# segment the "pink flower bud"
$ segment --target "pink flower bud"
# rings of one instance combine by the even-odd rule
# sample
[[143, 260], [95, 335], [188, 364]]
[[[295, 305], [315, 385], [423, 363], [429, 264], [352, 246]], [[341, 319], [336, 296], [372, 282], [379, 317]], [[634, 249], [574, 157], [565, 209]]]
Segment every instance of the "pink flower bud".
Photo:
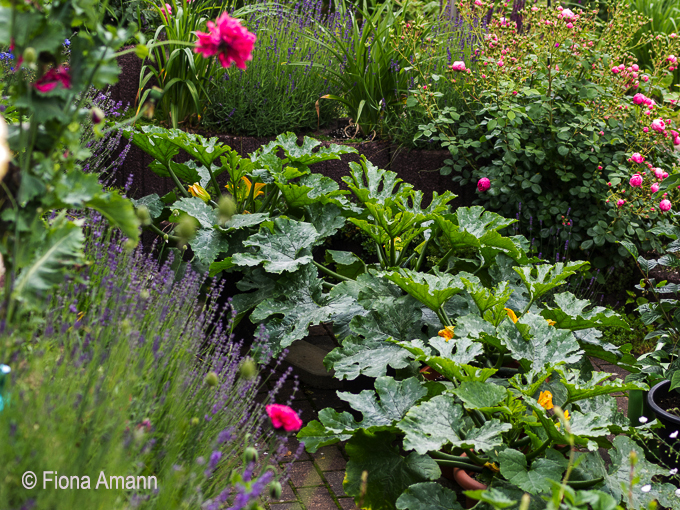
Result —
[[644, 133], [648, 133], [649, 129], [648, 127], [644, 127], [643, 130]]
[[619, 208], [623, 206], [625, 202], [623, 199], [619, 199], [618, 201], [617, 199], [617, 207], [619, 207]]

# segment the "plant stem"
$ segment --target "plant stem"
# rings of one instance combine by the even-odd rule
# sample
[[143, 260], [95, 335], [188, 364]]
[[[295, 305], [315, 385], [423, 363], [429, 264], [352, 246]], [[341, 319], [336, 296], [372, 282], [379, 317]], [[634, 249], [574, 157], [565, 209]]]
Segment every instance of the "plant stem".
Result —
[[527, 454], [526, 457], [527, 462], [531, 461], [546, 451], [549, 446], [551, 442], [551, 439], [546, 439], [537, 449]]
[[341, 275], [331, 270], [315, 261], [311, 262], [319, 269], [323, 272], [339, 280], [344, 281], [351, 281], [351, 279], [347, 277]]
[[460, 468], [467, 471], [471, 471], [481, 473], [484, 469], [484, 467], [457, 461], [451, 460], [447, 460], [435, 459], [436, 463], [441, 466], [447, 466], [456, 468]]
[[415, 267], [415, 271], [420, 271], [421, 266], [424, 261], [426, 252], [429, 242], [432, 237], [429, 237], [431, 238], [426, 240], [424, 245], [423, 245], [421, 253], [418, 259]]

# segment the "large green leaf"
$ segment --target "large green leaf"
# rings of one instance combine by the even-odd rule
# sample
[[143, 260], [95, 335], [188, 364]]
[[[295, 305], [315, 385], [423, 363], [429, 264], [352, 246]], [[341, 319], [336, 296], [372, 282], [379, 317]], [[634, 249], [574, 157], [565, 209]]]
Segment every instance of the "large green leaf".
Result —
[[[628, 437], [620, 434], [613, 441], [613, 447], [609, 452], [611, 464], [607, 467], [599, 452], [582, 454], [576, 473], [581, 472], [582, 478], [589, 479], [604, 478], [603, 482], [595, 488], [612, 495], [617, 502], [628, 504], [632, 495], [631, 508], [646, 509], [651, 501], [656, 500], [666, 508], [676, 508], [679, 499], [675, 492], [676, 487], [668, 483], [661, 483], [658, 478], [668, 475], [668, 470], [660, 465], [653, 464], [646, 460], [645, 450]], [[631, 452], [635, 452], [637, 460], [634, 470], [636, 482], [629, 493], [629, 488], [631, 484], [631, 463], [630, 456]], [[641, 487], [650, 485], [648, 491], [642, 491]]]
[[499, 453], [500, 472], [508, 481], [523, 490], [532, 494], [544, 493], [552, 489], [548, 480], [560, 481], [569, 463], [563, 455], [551, 449], [547, 450], [545, 457], [534, 460], [529, 468], [526, 456], [517, 450], [507, 449]]
[[354, 431], [360, 428], [350, 413], [345, 412], [339, 413], [331, 408], [327, 408], [320, 411], [318, 416], [320, 421], [314, 420], [310, 422], [298, 432], [297, 437], [300, 442], [304, 443], [305, 449], [309, 452], [314, 453], [321, 447], [333, 444], [339, 441], [344, 441], [352, 437]]
[[247, 252], [235, 254], [232, 259], [235, 264], [246, 266], [254, 266], [262, 264], [265, 270], [272, 273], [293, 272], [300, 267], [312, 263], [312, 257], [310, 247], [319, 239], [319, 234], [312, 224], [285, 218], [276, 218], [273, 222], [271, 231], [265, 228], [261, 229], [259, 233], [253, 235], [244, 242], [244, 246], [250, 246], [257, 249], [254, 253]]
[[396, 508], [400, 510], [411, 510], [415, 509], [422, 510], [463, 510], [463, 507], [457, 501], [455, 492], [450, 489], [443, 487], [441, 484], [433, 482], [424, 482], [412, 485], [405, 491], [401, 494], [396, 503]]
[[487, 210], [483, 207], [479, 206], [471, 207], [459, 207], [455, 212], [458, 226], [463, 230], [479, 238], [492, 231], [497, 231], [506, 227], [516, 222], [518, 220], [505, 218], [496, 213]]
[[140, 221], [137, 216], [131, 201], [123, 197], [116, 191], [112, 191], [99, 194], [83, 203], [87, 207], [95, 210], [102, 214], [113, 226], [117, 227], [131, 240], [135, 243], [139, 242], [140, 233], [139, 229]]
[[338, 296], [322, 294], [322, 280], [317, 277], [317, 269], [311, 265], [306, 265], [297, 272], [277, 280], [278, 297], [268, 299], [258, 304], [251, 314], [251, 321], [258, 323], [270, 318], [265, 325], [270, 335], [270, 341], [273, 352], [288, 346], [294, 341], [301, 339], [308, 335], [308, 326], [319, 324], [333, 318], [333, 314], [341, 314], [348, 308], [354, 305], [355, 301], [351, 296], [343, 295]]
[[412, 449], [419, 453], [423, 454], [429, 451], [435, 451], [448, 444], [455, 447], [468, 448], [484, 451], [501, 445], [503, 441], [500, 433], [510, 430], [511, 425], [494, 419], [486, 422], [480, 427], [474, 427], [465, 415], [463, 408], [454, 402], [451, 395], [439, 395], [410, 410], [401, 422], [397, 425], [406, 435], [404, 439], [404, 449], [408, 450]]
[[509, 320], [505, 320], [497, 329], [499, 338], [511, 353], [513, 358], [519, 361], [523, 368], [528, 371], [539, 372], [545, 367], [563, 363], [577, 363], [581, 358], [582, 352], [572, 333], [566, 330], [561, 330], [549, 325], [545, 319], [532, 313], [527, 313], [520, 318], [516, 324]]
[[422, 321], [422, 312], [417, 300], [408, 295], [395, 299], [378, 301], [374, 302], [369, 313], [365, 316], [355, 316], [350, 323], [350, 328], [354, 333], [367, 339], [384, 340], [391, 337], [396, 340], [407, 340], [425, 337], [421, 331]]
[[206, 168], [211, 168], [213, 164], [219, 157], [233, 151], [230, 147], [221, 143], [217, 137], [207, 139], [198, 134], [190, 133], [176, 129], [166, 130], [166, 139], [173, 144], [182, 149], [191, 156], [196, 159]]
[[[397, 343], [403, 348], [412, 354], [415, 360], [424, 363], [452, 381], [477, 380], [484, 381], [497, 371], [489, 368], [480, 369], [469, 365], [477, 356], [483, 353], [482, 343], [466, 337], [462, 338], [454, 338], [447, 342], [441, 337], [429, 339], [429, 347], [420, 340]], [[439, 351], [439, 355], [435, 355], [431, 347]]]
[[490, 384], [479, 381], [463, 381], [460, 386], [450, 391], [460, 398], [466, 408], [471, 409], [480, 409], [493, 408], [507, 398], [508, 391], [505, 387], [495, 384]]
[[537, 266], [522, 266], [513, 268], [520, 276], [532, 300], [535, 301], [543, 295], [554, 288], [564, 284], [569, 277], [583, 269], [588, 267], [589, 263], [585, 261], [580, 261], [576, 262], [569, 262], [566, 264], [559, 262], [553, 265], [546, 264]]
[[396, 284], [409, 294], [434, 311], [438, 311], [440, 307], [454, 295], [460, 293], [464, 289], [464, 285], [459, 277], [443, 273], [428, 274], [401, 268], [397, 271], [386, 273], [383, 276]]
[[584, 310], [591, 305], [591, 301], [577, 299], [573, 294], [567, 292], [554, 295], [555, 308], [546, 307], [541, 313], [544, 318], [552, 320], [556, 322], [555, 327], [562, 329], [568, 329], [572, 331], [605, 326], [617, 326], [627, 328], [628, 324], [623, 320], [621, 316], [615, 312], [606, 308], [597, 306], [587, 311]]
[[253, 214], [237, 214], [231, 217], [222, 227], [225, 230], [236, 230], [258, 225], [269, 218], [269, 213], [255, 213]]
[[275, 140], [262, 147], [256, 154], [255, 157], [261, 157], [261, 155], [275, 153], [279, 148], [284, 151], [286, 158], [283, 164], [288, 164], [298, 168], [308, 167], [310, 165], [329, 160], [338, 160], [342, 154], [357, 153], [356, 149], [352, 147], [332, 144], [328, 147], [319, 147], [322, 142], [308, 137], [304, 137], [301, 145], [298, 144], [298, 136], [290, 132], [278, 136]]
[[395, 172], [379, 169], [363, 156], [359, 163], [353, 162], [349, 162], [350, 170], [350, 177], [342, 177], [342, 179], [362, 203], [384, 203], [385, 200], [393, 196], [403, 196], [407, 194], [412, 190], [413, 186], [402, 181]]
[[389, 368], [399, 369], [407, 367], [411, 358], [408, 352], [398, 346], [379, 339], [372, 338], [364, 340], [352, 336], [343, 340], [343, 344], [329, 353], [324, 360], [324, 364], [328, 369], [332, 368], [335, 372], [335, 378], [352, 380], [361, 375], [372, 377], [384, 376]]
[[575, 402], [584, 399], [592, 398], [596, 396], [632, 390], [648, 390], [649, 388], [646, 384], [637, 381], [627, 382], [620, 379], [616, 379], [612, 380], [612, 374], [605, 372], [592, 372], [590, 380], [584, 380], [581, 375], [581, 371], [559, 367], [555, 370], [561, 375], [561, 383], [567, 388], [569, 402]]
[[165, 135], [167, 130], [159, 126], [145, 125], [138, 131], [131, 127], [122, 129], [123, 136], [130, 140], [137, 146], [154, 158], [158, 160], [167, 168], [172, 160], [179, 152], [179, 148], [174, 144], [169, 141]]
[[373, 510], [394, 510], [399, 496], [409, 487], [415, 484], [439, 478], [442, 474], [435, 461], [428, 456], [413, 452], [405, 458], [401, 455], [397, 446], [391, 446], [395, 439], [395, 434], [382, 431], [372, 433], [359, 430], [346, 445], [346, 451], [349, 456], [346, 471], [346, 479], [343, 486], [346, 493], [358, 502], [362, 495], [362, 475], [365, 470], [368, 474], [365, 495], [363, 499], [363, 508]]
[[305, 217], [308, 222], [312, 224], [317, 231], [319, 236], [315, 244], [320, 244], [326, 241], [327, 238], [335, 234], [339, 229], [343, 227], [345, 223], [345, 219], [342, 215], [342, 210], [336, 205], [328, 203], [328, 204], [317, 203], [305, 207]]
[[12, 290], [12, 297], [24, 303], [22, 305], [32, 309], [40, 307], [44, 302], [44, 293], [56, 285], [62, 283], [65, 272], [75, 265], [84, 263], [83, 248], [85, 239], [82, 230], [83, 220], [67, 221], [66, 213], [62, 213], [43, 231], [40, 223], [33, 229], [30, 245], [34, 255], [28, 264], [20, 270]]
[[137, 209], [142, 206], [147, 207], [151, 218], [154, 219], [158, 218], [161, 214], [165, 206], [158, 195], [154, 193], [155, 194], [148, 195], [138, 200], [132, 199], [130, 200]]
[[319, 202], [323, 204], [336, 201], [345, 194], [350, 193], [345, 190], [340, 190], [338, 184], [332, 179], [323, 175], [314, 173], [303, 176], [297, 183], [276, 183], [289, 208], [297, 208]]
[[185, 197], [175, 202], [172, 207], [183, 212], [196, 219], [203, 228], [208, 229], [212, 229], [217, 222], [217, 215], [215, 210], [197, 197]]
[[218, 230], [212, 229], [199, 229], [194, 237], [191, 241], [191, 248], [197, 258], [202, 262], [209, 265], [214, 262], [221, 252], [226, 252], [229, 248], [229, 242], [223, 233]]
[[354, 394], [347, 392], [338, 392], [338, 397], [350, 404], [353, 409], [362, 413], [363, 419], [359, 423], [362, 428], [389, 426], [402, 419], [407, 412], [423, 397], [427, 394], [427, 390], [416, 377], [412, 377], [404, 380], [398, 381], [391, 377], [378, 377], [375, 381], [375, 392], [370, 390], [364, 390], [358, 394]]

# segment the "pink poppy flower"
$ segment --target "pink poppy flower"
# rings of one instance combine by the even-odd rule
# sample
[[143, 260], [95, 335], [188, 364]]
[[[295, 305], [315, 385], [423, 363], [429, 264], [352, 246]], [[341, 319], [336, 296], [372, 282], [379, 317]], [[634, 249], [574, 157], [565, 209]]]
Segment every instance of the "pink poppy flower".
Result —
[[210, 33], [196, 32], [198, 39], [194, 52], [199, 53], [206, 57], [217, 55], [223, 68], [230, 66], [233, 61], [239, 69], [246, 69], [246, 61], [252, 60], [252, 51], [256, 40], [256, 36], [243, 27], [240, 21], [231, 17], [226, 13], [222, 13], [215, 22], [206, 22]]
[[68, 72], [64, 67], [61, 66], [56, 69], [52, 68], [35, 82], [34, 86], [39, 92], [46, 93], [50, 92], [56, 88], [60, 84], [66, 89], [71, 89], [71, 78]]
[[641, 187], [643, 182], [643, 177], [639, 174], [634, 174], [631, 178], [629, 182], [629, 184], [633, 187]]
[[484, 177], [478, 180], [477, 187], [480, 192], [484, 192], [487, 191], [491, 187], [489, 178]]
[[274, 428], [278, 429], [282, 428], [287, 432], [299, 430], [303, 425], [302, 421], [294, 410], [285, 405], [276, 404], [266, 405], [266, 411], [271, 421]]
[[660, 202], [659, 207], [661, 210], [661, 211], [665, 212], [669, 211], [672, 207], [672, 205], [670, 201], [666, 199], [665, 199]]

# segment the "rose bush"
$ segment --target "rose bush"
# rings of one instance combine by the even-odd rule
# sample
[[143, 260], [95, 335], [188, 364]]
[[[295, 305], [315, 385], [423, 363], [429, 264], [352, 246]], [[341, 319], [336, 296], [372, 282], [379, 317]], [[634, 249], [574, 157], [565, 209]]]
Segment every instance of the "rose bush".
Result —
[[[572, 249], [590, 250], [596, 265], [605, 264], [604, 253], [626, 256], [626, 251], [611, 244], [618, 240], [632, 238], [646, 250], [660, 246], [648, 231], [655, 218], [620, 214], [614, 204], [606, 204], [610, 181], [615, 188], [630, 179], [629, 158], [635, 161], [645, 158], [672, 175], [677, 159], [673, 149], [677, 134], [672, 121], [677, 95], [667, 92], [679, 49], [678, 39], [660, 34], [649, 42], [656, 64], [653, 71], [642, 70], [628, 51], [637, 25], [644, 21], [621, 3], [613, 4], [605, 22], [597, 18], [597, 11], [572, 10], [529, 4], [510, 22], [511, 6], [482, 2], [459, 5], [460, 19], [472, 32], [464, 53], [466, 72], [457, 64], [447, 76], [427, 74], [417, 60], [414, 65], [422, 70], [418, 86], [412, 90], [407, 105], [428, 113], [430, 122], [421, 126], [420, 136], [436, 141], [450, 150], [452, 157], [441, 172], [464, 184], [485, 178], [490, 180], [490, 189], [480, 185], [478, 203], [513, 218], [521, 202], [520, 223], [542, 222], [541, 237], [556, 235]], [[456, 105], [439, 104], [440, 93], [427, 92], [426, 84], [446, 79], [460, 93]], [[476, 21], [493, 7], [486, 31]], [[570, 225], [563, 229], [565, 216]]]

